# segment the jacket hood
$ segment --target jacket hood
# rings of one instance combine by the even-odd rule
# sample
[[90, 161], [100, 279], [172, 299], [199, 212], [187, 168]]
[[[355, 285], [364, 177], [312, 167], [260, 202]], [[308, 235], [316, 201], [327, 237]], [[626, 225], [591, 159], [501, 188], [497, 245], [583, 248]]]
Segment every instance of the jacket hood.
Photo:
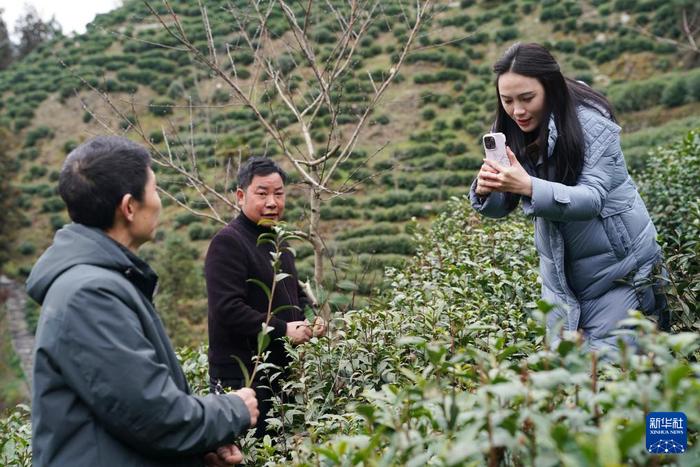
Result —
[[92, 265], [124, 272], [134, 267], [134, 263], [129, 257], [125, 249], [105, 234], [102, 230], [85, 226], [81, 224], [72, 223], [65, 226], [56, 233], [52, 244], [42, 255], [32, 269], [27, 281], [27, 290], [29, 295], [41, 305], [50, 287], [57, 278], [66, 271], [76, 265]]

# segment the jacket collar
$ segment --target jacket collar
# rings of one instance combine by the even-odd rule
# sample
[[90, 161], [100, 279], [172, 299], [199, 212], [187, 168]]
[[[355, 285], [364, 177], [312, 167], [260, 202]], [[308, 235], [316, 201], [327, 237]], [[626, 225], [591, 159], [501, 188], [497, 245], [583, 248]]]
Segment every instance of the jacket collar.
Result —
[[[552, 157], [554, 147], [556, 143], [558, 136], [558, 131], [554, 120], [553, 115], [550, 115], [548, 126], [547, 151], [547, 158]], [[540, 163], [538, 160], [538, 165]]]
[[124, 252], [131, 264], [125, 267], [122, 271], [124, 275], [133, 285], [139, 289], [148, 300], [152, 302], [157, 289], [158, 281], [158, 276], [148, 263], [139, 257], [127, 248], [117, 242], [115, 242], [120, 249]]
[[272, 232], [272, 229], [270, 227], [259, 225], [251, 220], [241, 211], [239, 215], [235, 220], [248, 231], [255, 235], [257, 238], [260, 234]]

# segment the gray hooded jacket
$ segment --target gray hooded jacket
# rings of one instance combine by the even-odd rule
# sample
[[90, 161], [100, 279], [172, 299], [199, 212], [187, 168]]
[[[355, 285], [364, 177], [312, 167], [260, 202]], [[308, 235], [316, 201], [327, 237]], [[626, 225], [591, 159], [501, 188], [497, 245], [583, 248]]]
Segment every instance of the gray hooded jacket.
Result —
[[[650, 276], [653, 266], [662, 256], [656, 240], [656, 231], [645, 206], [627, 170], [619, 139], [620, 127], [595, 109], [581, 105], [578, 114], [585, 140], [584, 166], [576, 185], [572, 186], [537, 178], [534, 171], [544, 163], [541, 157], [534, 167], [523, 166], [532, 176], [532, 197], [522, 197], [509, 193], [494, 192], [484, 199], [475, 194], [476, 179], [472, 185], [470, 199], [475, 210], [489, 217], [503, 217], [513, 210], [520, 199], [524, 213], [535, 218], [535, 242], [539, 255], [543, 298], [551, 303], [564, 305], [551, 314], [548, 323], [550, 327], [557, 321], [563, 321], [564, 330], [577, 330], [584, 322], [589, 341], [606, 338], [611, 345], [614, 341], [605, 335], [626, 315], [627, 308], [654, 309], [653, 294], [646, 293], [644, 299], [629, 288], [621, 288], [621, 280], [633, 284], [642, 282]], [[558, 133], [552, 118], [548, 128], [547, 158], [552, 156]]]
[[249, 413], [242, 399], [233, 395], [192, 396], [189, 392], [187, 382], [152, 302], [157, 277], [147, 264], [99, 230], [72, 223], [57, 232], [53, 244], [34, 266], [27, 283], [30, 296], [43, 306], [36, 337], [32, 395], [33, 461], [35, 466], [202, 466], [204, 454], [232, 441], [250, 422]]

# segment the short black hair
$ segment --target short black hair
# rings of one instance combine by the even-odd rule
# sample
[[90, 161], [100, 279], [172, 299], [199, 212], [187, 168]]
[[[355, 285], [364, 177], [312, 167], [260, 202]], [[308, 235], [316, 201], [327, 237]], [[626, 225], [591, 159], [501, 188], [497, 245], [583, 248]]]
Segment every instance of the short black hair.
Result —
[[106, 229], [113, 226], [115, 211], [125, 194], [130, 194], [139, 201], [143, 200], [145, 187], [148, 180], [148, 170], [151, 166], [151, 159], [147, 149], [124, 137], [110, 136], [99, 136], [85, 142], [69, 153], [63, 165], [59, 179], [59, 193], [66, 205], [71, 219], [75, 222], [88, 226]]
[[256, 156], [248, 159], [240, 168], [237, 175], [238, 188], [245, 190], [249, 187], [252, 181], [255, 176], [265, 176], [274, 173], [278, 173], [282, 179], [283, 183], [286, 183], [287, 179], [287, 175], [281, 167], [271, 159], [267, 157]]

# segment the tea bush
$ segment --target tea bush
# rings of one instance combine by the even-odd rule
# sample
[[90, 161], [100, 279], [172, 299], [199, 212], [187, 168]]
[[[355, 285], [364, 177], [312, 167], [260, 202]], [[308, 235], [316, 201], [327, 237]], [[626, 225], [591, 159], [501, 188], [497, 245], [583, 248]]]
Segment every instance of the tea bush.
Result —
[[211, 240], [217, 231], [216, 227], [198, 222], [194, 222], [188, 226], [188, 234], [189, 238], [193, 241], [200, 240]]
[[[354, 238], [363, 237], [371, 235], [394, 235], [399, 233], [399, 227], [390, 223], [377, 223], [355, 229], [344, 230], [334, 237], [338, 241]], [[296, 255], [300, 255], [298, 251]]]
[[1, 414], [0, 415], [0, 465], [22, 467], [31, 467], [32, 463], [31, 448], [31, 437], [30, 408], [25, 405], [21, 404]]
[[409, 220], [414, 217], [419, 218], [424, 218], [433, 213], [433, 207], [424, 203], [411, 203], [390, 208], [386, 208], [374, 209], [371, 213], [367, 213], [374, 222], [397, 222]]
[[[627, 323], [639, 337], [639, 352], [606, 353], [602, 358], [587, 351], [577, 334], [565, 334], [557, 348], [550, 350], [544, 326], [548, 305], [538, 302], [537, 259], [532, 240], [532, 223], [519, 217], [504, 222], [479, 219], [472, 213], [467, 201], [454, 199], [428, 232], [417, 232], [418, 254], [401, 269], [386, 270], [390, 290], [365, 309], [350, 311], [334, 319], [332, 337], [289, 349], [293, 359], [292, 374], [285, 387], [295, 395], [277, 408], [284, 414], [270, 425], [280, 428], [274, 444], [246, 445], [249, 457], [259, 465], [301, 464], [306, 465], [615, 465], [619, 464], [654, 465], [664, 459], [648, 455], [644, 446], [644, 416], [651, 410], [684, 410], [692, 427], [700, 421], [700, 366], [697, 362], [700, 337], [696, 332], [671, 335], [655, 332], [652, 324], [634, 313]], [[690, 450], [682, 458], [689, 466], [700, 459], [696, 431], [689, 435]]]
[[163, 116], [172, 115], [173, 111], [174, 102], [170, 101], [169, 99], [165, 99], [161, 98], [149, 102], [149, 111], [154, 115], [159, 116]]
[[40, 126], [28, 132], [25, 139], [25, 147], [29, 148], [35, 146], [40, 140], [45, 139], [50, 139], [54, 137], [54, 132], [49, 128], [45, 126]]
[[337, 253], [341, 254], [352, 253], [389, 253], [409, 255], [413, 254], [415, 251], [413, 240], [410, 236], [403, 234], [391, 235], [393, 236], [379, 235], [368, 235], [363, 237], [347, 239], [336, 243], [335, 248]]
[[648, 166], [643, 172], [636, 175], [635, 179], [659, 234], [672, 280], [672, 286], [669, 291], [672, 309], [678, 320], [677, 327], [682, 330], [700, 330], [700, 241], [700, 198], [698, 194], [698, 180], [700, 180], [700, 129], [689, 133], [683, 140], [665, 148], [660, 148], [652, 153], [647, 162]]

